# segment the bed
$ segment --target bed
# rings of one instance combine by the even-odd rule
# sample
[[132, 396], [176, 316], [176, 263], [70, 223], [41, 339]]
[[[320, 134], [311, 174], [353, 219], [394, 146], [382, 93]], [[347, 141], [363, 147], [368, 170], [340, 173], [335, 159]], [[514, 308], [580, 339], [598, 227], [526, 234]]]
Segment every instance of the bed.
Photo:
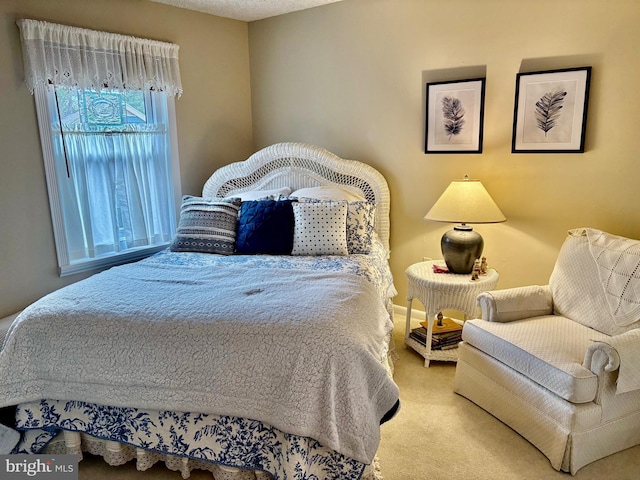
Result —
[[206, 182], [201, 196], [184, 196], [178, 233], [170, 248], [136, 263], [115, 267], [59, 290], [28, 306], [12, 323], [0, 353], [1, 407], [16, 405], [15, 428], [23, 434], [13, 453], [92, 453], [114, 466], [136, 459], [136, 468], [144, 471], [160, 460], [187, 479], [193, 469], [209, 470], [216, 480], [305, 478], [371, 480], [382, 478], [375, 455], [380, 439], [380, 424], [390, 419], [399, 407], [398, 389], [392, 378], [392, 298], [396, 293], [389, 267], [389, 191], [384, 177], [370, 165], [341, 158], [319, 147], [298, 143], [280, 143], [261, 150], [248, 159], [219, 168]]

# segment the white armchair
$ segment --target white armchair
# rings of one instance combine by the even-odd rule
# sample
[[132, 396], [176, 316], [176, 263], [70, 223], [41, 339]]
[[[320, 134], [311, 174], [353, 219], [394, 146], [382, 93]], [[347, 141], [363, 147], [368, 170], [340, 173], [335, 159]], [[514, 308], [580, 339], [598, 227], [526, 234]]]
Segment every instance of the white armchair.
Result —
[[582, 466], [624, 449], [640, 444], [640, 241], [612, 235], [598, 230], [582, 228], [571, 231], [560, 252], [548, 285], [522, 287], [482, 293], [478, 298], [483, 318], [465, 322], [456, 373], [454, 390], [489, 412], [518, 432], [548, 457], [553, 468], [575, 474]]

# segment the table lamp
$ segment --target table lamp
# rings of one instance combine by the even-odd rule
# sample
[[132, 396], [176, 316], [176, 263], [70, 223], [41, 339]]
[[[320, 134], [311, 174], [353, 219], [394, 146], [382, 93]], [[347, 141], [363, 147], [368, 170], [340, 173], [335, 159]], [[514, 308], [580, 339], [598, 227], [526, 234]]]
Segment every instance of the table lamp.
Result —
[[470, 180], [466, 174], [463, 180], [453, 180], [424, 218], [428, 220], [443, 222], [460, 223], [451, 230], [445, 233], [441, 240], [441, 247], [443, 256], [448, 269], [452, 273], [467, 274], [472, 272], [474, 263], [482, 254], [484, 243], [482, 236], [473, 230], [467, 223], [496, 223], [506, 221], [505, 217], [488, 192], [479, 180]]

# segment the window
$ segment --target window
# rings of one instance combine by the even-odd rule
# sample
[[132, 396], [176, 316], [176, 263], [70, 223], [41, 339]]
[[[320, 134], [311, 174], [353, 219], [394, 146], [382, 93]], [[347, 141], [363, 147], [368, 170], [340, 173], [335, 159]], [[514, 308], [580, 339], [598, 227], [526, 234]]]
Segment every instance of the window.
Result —
[[174, 99], [182, 94], [177, 45], [169, 43], [27, 19], [19, 19], [26, 83], [35, 97], [60, 274], [65, 275], [138, 259], [166, 247], [175, 235], [177, 213], [180, 205], [180, 186]]
[[172, 148], [172, 137], [175, 132], [175, 117], [173, 113], [173, 99], [161, 92], [97, 90], [58, 86], [41, 86], [36, 89], [36, 103], [40, 126], [59, 265], [62, 275], [136, 259], [165, 247], [175, 235], [177, 204], [173, 178], [178, 176], [177, 155]]

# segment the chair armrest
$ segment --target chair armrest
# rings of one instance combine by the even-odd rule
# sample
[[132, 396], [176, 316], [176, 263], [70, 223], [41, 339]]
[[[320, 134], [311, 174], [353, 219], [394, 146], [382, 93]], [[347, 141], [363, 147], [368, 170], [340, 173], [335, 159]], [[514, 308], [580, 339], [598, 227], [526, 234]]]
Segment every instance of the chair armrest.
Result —
[[606, 340], [595, 341], [588, 349], [585, 355], [584, 366], [597, 374], [600, 368], [609, 373], [619, 368], [616, 390], [617, 394], [640, 390], [640, 329], [634, 329], [621, 334], [613, 336]]
[[612, 372], [618, 369], [620, 365], [620, 358], [615, 348], [608, 344], [603, 342], [594, 342], [589, 347], [585, 355], [583, 366], [597, 374], [602, 370], [606, 372]]
[[544, 315], [549, 315], [553, 313], [553, 304], [551, 292], [548, 285], [542, 286], [528, 286], [484, 292], [477, 297], [477, 301], [482, 313], [482, 318], [489, 321], [496, 322], [507, 322], [532, 317]]

